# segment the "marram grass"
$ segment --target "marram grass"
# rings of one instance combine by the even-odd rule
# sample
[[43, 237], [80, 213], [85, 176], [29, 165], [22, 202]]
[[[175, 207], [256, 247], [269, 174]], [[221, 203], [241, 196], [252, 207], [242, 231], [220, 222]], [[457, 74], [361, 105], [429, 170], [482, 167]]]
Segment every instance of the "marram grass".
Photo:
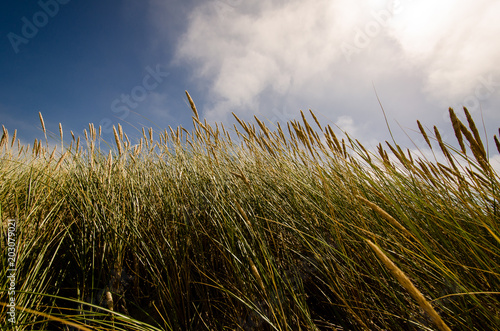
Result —
[[[7, 219], [17, 220], [16, 330], [296, 330], [500, 330], [500, 245], [499, 176], [490, 165], [488, 154], [470, 114], [465, 109], [466, 123], [462, 123], [451, 109], [450, 114], [459, 149], [417, 123], [419, 130], [436, 159], [428, 160], [389, 142], [371, 152], [350, 136], [337, 137], [330, 125], [323, 125], [311, 111], [312, 122], [301, 112], [302, 120], [281, 123], [273, 130], [257, 117], [255, 124], [236, 118], [237, 125], [227, 130], [221, 123], [214, 126], [199, 118], [194, 101], [187, 95], [193, 111], [193, 129], [170, 128], [160, 132], [142, 129], [142, 137], [133, 145], [120, 125], [113, 130], [115, 149], [100, 149], [109, 144], [101, 139], [101, 129], [90, 125], [82, 140], [71, 132], [72, 141], [65, 145], [62, 126], [58, 126], [61, 142], [49, 148], [46, 128], [40, 113], [44, 141], [36, 139], [33, 145], [23, 145], [4, 128], [0, 144], [1, 244], [7, 243]], [[8, 266], [7, 254], [2, 255], [0, 298], [3, 330], [12, 326], [3, 322], [9, 297], [6, 279]], [[494, 136], [495, 146], [500, 150], [498, 138]]]

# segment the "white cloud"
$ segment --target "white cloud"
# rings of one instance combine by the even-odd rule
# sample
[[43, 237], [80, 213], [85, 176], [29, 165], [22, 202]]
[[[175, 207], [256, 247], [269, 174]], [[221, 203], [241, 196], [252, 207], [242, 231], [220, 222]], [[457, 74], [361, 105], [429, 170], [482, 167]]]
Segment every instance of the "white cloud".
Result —
[[347, 116], [343, 115], [345, 116], [340, 116], [337, 120], [335, 124], [344, 132], [345, 132], [350, 136], [354, 138], [357, 138], [358, 128], [354, 123], [354, 121], [351, 116]]
[[[500, 98], [500, 73], [494, 60], [500, 57], [500, 45], [496, 41], [500, 26], [500, 3], [493, 0], [480, 0], [475, 2], [445, 0], [438, 2], [427, 0], [412, 1], [338, 0], [325, 0], [255, 1], [250, 4], [242, 1], [215, 0], [204, 2], [195, 8], [188, 17], [188, 28], [178, 41], [174, 64], [190, 66], [194, 79], [201, 83], [210, 97], [200, 108], [207, 119], [214, 121], [226, 121], [232, 110], [240, 115], [269, 112], [273, 117], [271, 109], [287, 109], [287, 113], [310, 108], [331, 122], [346, 115], [359, 127], [371, 126], [372, 130], [359, 130], [358, 134], [367, 139], [388, 134], [372, 85], [376, 87], [389, 119], [396, 119], [405, 127], [415, 128], [415, 120], [420, 119], [424, 123], [441, 125], [448, 107], [472, 98], [484, 79], [494, 82], [487, 96], [479, 100], [483, 108], [488, 130], [494, 128], [493, 119], [500, 118], [488, 106]], [[356, 51], [348, 56], [340, 45], [350, 45]]]
[[258, 96], [268, 88], [281, 96], [294, 87], [293, 82], [302, 85], [315, 76], [320, 78], [334, 61], [338, 60], [341, 56], [338, 46], [340, 40], [336, 30], [335, 8], [330, 1], [308, 1], [304, 2], [292, 1], [282, 5], [261, 2], [257, 8], [252, 8], [253, 12], [243, 9], [237, 8], [221, 17], [213, 10], [214, 2], [210, 2], [197, 8], [191, 17], [191, 25], [178, 46], [177, 59], [197, 62], [196, 75], [211, 82], [215, 105], [206, 114], [220, 119], [230, 108], [241, 107], [255, 110], [258, 106]]
[[498, 17], [500, 13], [500, 2], [488, 0], [471, 1], [463, 0], [442, 0], [437, 2], [430, 0], [411, 1], [403, 5], [400, 13], [394, 17], [391, 26], [390, 33], [400, 44], [407, 59], [423, 69], [427, 77], [425, 92], [437, 98], [456, 98], [468, 93], [474, 88], [480, 75], [500, 74], [500, 69], [494, 64], [500, 56], [500, 48], [495, 41], [500, 31], [500, 21]]

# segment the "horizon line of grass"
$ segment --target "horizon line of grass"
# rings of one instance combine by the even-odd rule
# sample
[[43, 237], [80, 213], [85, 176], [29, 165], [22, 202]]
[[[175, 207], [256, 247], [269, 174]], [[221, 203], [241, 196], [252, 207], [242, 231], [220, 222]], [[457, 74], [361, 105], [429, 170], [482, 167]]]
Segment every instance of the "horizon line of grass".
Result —
[[[101, 129], [90, 124], [82, 140], [71, 132], [72, 142], [64, 147], [62, 125], [58, 125], [62, 151], [50, 150], [43, 116], [39, 115], [45, 139], [24, 146], [4, 128], [0, 144], [0, 196], [1, 242], [8, 240], [4, 219], [17, 219], [17, 305], [31, 309], [18, 313], [18, 330], [65, 329], [60, 319], [97, 330], [150, 328], [166, 330], [231, 329], [308, 330], [339, 329], [406, 330], [439, 329], [476, 330], [500, 328], [499, 304], [500, 272], [499, 177], [491, 165], [479, 132], [466, 108], [467, 125], [460, 121], [451, 107], [449, 113], [460, 149], [444, 142], [435, 126], [431, 135], [417, 120], [418, 129], [435, 157], [430, 161], [392, 142], [371, 152], [352, 136], [338, 137], [330, 125], [323, 126], [311, 110], [311, 122], [301, 110], [301, 121], [290, 121], [272, 130], [256, 117], [254, 125], [235, 116], [234, 138], [222, 124], [213, 126], [200, 118], [193, 99], [185, 92], [193, 112], [193, 131], [178, 127], [156, 132], [142, 128], [142, 138], [133, 146], [120, 124], [112, 129], [116, 149], [101, 151]], [[4, 253], [0, 278], [7, 276], [7, 257]], [[4, 284], [0, 289], [0, 302], [9, 302]], [[492, 138], [500, 153], [497, 135]]]

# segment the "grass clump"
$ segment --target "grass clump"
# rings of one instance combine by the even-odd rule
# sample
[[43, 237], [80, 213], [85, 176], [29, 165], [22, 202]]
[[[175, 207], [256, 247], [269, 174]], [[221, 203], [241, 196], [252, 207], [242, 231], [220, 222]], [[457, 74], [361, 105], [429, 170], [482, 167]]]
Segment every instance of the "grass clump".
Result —
[[[143, 129], [142, 136], [134, 146], [119, 125], [114, 131], [116, 150], [101, 150], [100, 129], [90, 125], [83, 141], [73, 135], [70, 146], [64, 146], [60, 126], [61, 150], [49, 150], [42, 116], [45, 142], [35, 140], [33, 146], [22, 146], [4, 130], [0, 145], [1, 244], [7, 243], [6, 219], [17, 220], [16, 326], [18, 330], [60, 329], [123, 330], [412, 330], [491, 330], [500, 328], [500, 280], [499, 177], [490, 165], [485, 148], [469, 113], [466, 127], [450, 109], [450, 116], [461, 149], [456, 149], [442, 140], [436, 128], [433, 136], [418, 122], [419, 129], [431, 150], [435, 139], [443, 156], [430, 161], [396, 145], [379, 146], [373, 153], [349, 136], [338, 138], [329, 125], [323, 127], [311, 111], [315, 130], [302, 112], [302, 121], [292, 121], [272, 130], [256, 117], [257, 126], [236, 118], [233, 135], [222, 125], [212, 126], [199, 118], [193, 100], [187, 95], [194, 113], [191, 133], [181, 127], [154, 133]], [[2, 255], [1, 279], [7, 279], [7, 254]], [[7, 286], [1, 285], [0, 302], [9, 302]]]

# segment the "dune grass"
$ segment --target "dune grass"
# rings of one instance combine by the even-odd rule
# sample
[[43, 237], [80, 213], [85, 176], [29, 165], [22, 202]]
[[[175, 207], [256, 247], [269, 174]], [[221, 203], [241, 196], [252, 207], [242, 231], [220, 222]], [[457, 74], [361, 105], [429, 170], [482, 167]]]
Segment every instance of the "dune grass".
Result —
[[[16, 281], [16, 330], [450, 330], [500, 330], [500, 179], [489, 163], [487, 151], [467, 110], [465, 124], [449, 109], [460, 150], [442, 140], [437, 129], [430, 133], [418, 122], [419, 130], [437, 157], [429, 161], [393, 144], [379, 145], [376, 151], [369, 151], [351, 136], [337, 137], [330, 126], [322, 126], [311, 111], [311, 120], [291, 121], [272, 129], [256, 118], [254, 123], [240, 121], [230, 131], [220, 124], [213, 126], [200, 119], [190, 95], [194, 129], [143, 130], [143, 137], [134, 146], [119, 125], [115, 130], [112, 152], [101, 149], [100, 129], [90, 125], [82, 140], [72, 135], [71, 145], [64, 147], [62, 127], [59, 133], [62, 145], [55, 150], [48, 150], [47, 134], [40, 114], [45, 139], [35, 141], [34, 146], [22, 146], [4, 129], [0, 145], [0, 195], [2, 228], [1, 245], [7, 243], [7, 219], [16, 219], [17, 268]], [[2, 255], [0, 303], [8, 304], [7, 253]], [[0, 306], [2, 321], [8, 308]], [[497, 136], [494, 144], [500, 152]]]

